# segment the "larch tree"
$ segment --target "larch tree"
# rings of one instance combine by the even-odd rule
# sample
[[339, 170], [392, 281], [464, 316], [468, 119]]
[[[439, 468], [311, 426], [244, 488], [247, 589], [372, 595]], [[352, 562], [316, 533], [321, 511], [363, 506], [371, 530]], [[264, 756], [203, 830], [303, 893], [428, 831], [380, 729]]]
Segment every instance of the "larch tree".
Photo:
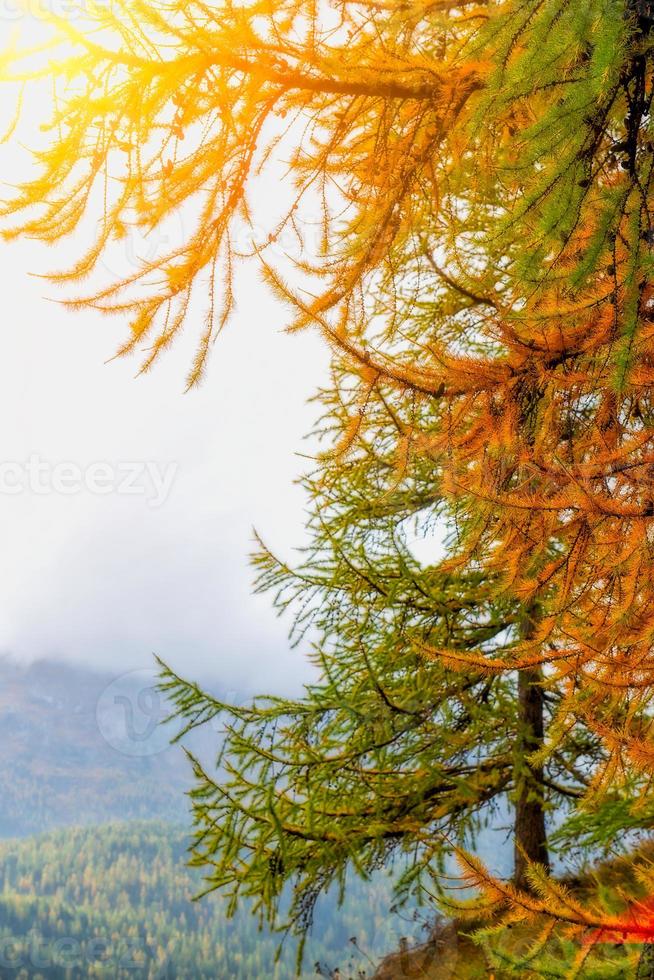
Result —
[[[226, 705], [163, 666], [163, 687], [175, 704], [175, 716], [191, 728], [222, 717], [227, 719], [217, 774], [193, 759], [197, 779], [193, 795], [196, 830], [194, 860], [207, 870], [207, 890], [220, 889], [237, 902], [245, 898], [273, 922], [286, 921], [303, 935], [310, 924], [315, 900], [335, 883], [345, 888], [349, 869], [370, 876], [376, 869], [393, 864], [398, 898], [447, 896], [442, 883], [453, 873], [452, 844], [474, 846], [479, 831], [492, 823], [506, 823], [513, 804], [522, 804], [525, 761], [523, 707], [518, 697], [515, 672], [453, 671], [430, 652], [436, 646], [465, 654], [478, 649], [511, 649], [522, 624], [522, 605], [509, 595], [497, 593], [497, 574], [473, 566], [452, 572], [437, 557], [420, 564], [411, 552], [412, 526], [429, 538], [429, 526], [447, 521], [446, 502], [435, 498], [435, 462], [420, 454], [409, 469], [396, 447], [403, 410], [426, 426], [430, 405], [390, 406], [382, 388], [370, 396], [365, 427], [346, 456], [332, 452], [304, 483], [310, 505], [309, 542], [297, 568], [290, 568], [261, 546], [256, 556], [259, 589], [274, 592], [277, 609], [295, 611], [293, 639], [311, 644], [318, 677], [299, 699], [260, 698], [244, 706]], [[540, 768], [536, 792], [542, 818], [547, 810], [572, 817], [604, 752], [599, 738], [580, 724], [563, 739]], [[332, 444], [335, 429], [350, 439], [351, 398], [358, 398], [354, 378], [334, 372], [332, 387], [322, 393], [324, 438]], [[552, 688], [543, 699], [543, 723], [554, 718], [562, 693]], [[525, 852], [534, 838], [516, 828], [517, 843]], [[453, 534], [466, 538], [468, 519], [460, 514]], [[542, 849], [530, 859], [548, 860]], [[294, 882], [291, 903], [285, 883]]]
[[[283, 149], [294, 188], [293, 202], [265, 238], [251, 246], [270, 284], [296, 311], [291, 328], [318, 328], [357, 387], [337, 450], [354, 453], [372, 437], [380, 398], [396, 420], [396, 487], [433, 468], [433, 495], [453, 523], [448, 555], [434, 574], [440, 596], [449, 577], [456, 580], [456, 614], [451, 621], [434, 609], [434, 627], [423, 639], [406, 630], [422, 664], [451, 678], [460, 704], [468, 681], [500, 697], [508, 676], [517, 676], [517, 734], [524, 762], [514, 791], [519, 839], [518, 886], [534, 881], [533, 862], [545, 855], [543, 808], [548, 767], [580, 729], [602, 748], [580, 807], [618, 798], [628, 822], [647, 804], [654, 749], [650, 712], [654, 611], [652, 596], [654, 301], [650, 204], [654, 156], [651, 19], [648, 3], [561, 0], [491, 3], [439, 0], [324, 0], [208, 4], [134, 1], [79, 10], [81, 20], [54, 20], [56, 31], [76, 51], [43, 68], [13, 67], [16, 82], [53, 73], [59, 81], [49, 143], [37, 153], [42, 170], [4, 209], [13, 229], [53, 243], [74, 230], [101, 190], [99, 239], [74, 268], [53, 278], [66, 284], [89, 277], [105, 249], [133, 223], [150, 230], [186, 205], [197, 221], [184, 243], [122, 280], [103, 285], [72, 302], [128, 317], [131, 331], [119, 353], [145, 349], [144, 370], [175, 340], [196, 295], [206, 296], [206, 319], [188, 384], [200, 380], [214, 339], [233, 311], [237, 228], [257, 223], [247, 194], [262, 166]], [[351, 698], [357, 690], [357, 668], [373, 700], [393, 682], [393, 664], [350, 647], [357, 629], [379, 631], [382, 611], [363, 621], [347, 611], [341, 650], [352, 656]], [[238, 833], [199, 838], [199, 857], [224, 867], [240, 858]], [[288, 277], [271, 263], [266, 249], [289, 229], [306, 249]], [[325, 589], [347, 562], [320, 526], [316, 545], [328, 551]], [[270, 861], [264, 894], [271, 903], [285, 862], [280, 854]], [[229, 744], [248, 767], [247, 742], [238, 732], [251, 718], [242, 712]], [[274, 750], [259, 772], [274, 790], [277, 767]], [[471, 576], [478, 579], [479, 619], [469, 609]], [[261, 723], [275, 731], [275, 705], [262, 708]], [[512, 627], [496, 634], [484, 630], [508, 614]], [[287, 841], [272, 806], [268, 818], [280, 841]], [[391, 632], [403, 625], [389, 596]], [[180, 680], [180, 711], [194, 711]], [[330, 785], [329, 755], [315, 765]], [[328, 719], [322, 748], [336, 739]], [[231, 827], [245, 807], [235, 798]], [[407, 563], [399, 551], [380, 562]], [[353, 489], [341, 488], [345, 510]], [[472, 732], [483, 716], [473, 711]]]

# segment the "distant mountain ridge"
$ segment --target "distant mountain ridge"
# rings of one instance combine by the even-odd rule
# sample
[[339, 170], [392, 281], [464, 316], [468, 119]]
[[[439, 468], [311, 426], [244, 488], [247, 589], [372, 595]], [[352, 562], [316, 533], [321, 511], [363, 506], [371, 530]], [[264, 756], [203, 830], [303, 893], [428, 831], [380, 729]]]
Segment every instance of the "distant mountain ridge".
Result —
[[[188, 803], [185, 794], [191, 779], [190, 767], [181, 747], [168, 745], [173, 729], [160, 725], [169, 708], [154, 688], [154, 671], [132, 671], [118, 677], [65, 663], [43, 661], [24, 666], [7, 658], [0, 660], [0, 837], [25, 836], [62, 826], [94, 824], [115, 820], [147, 819], [188, 822]], [[209, 730], [196, 736], [193, 748], [213, 754], [218, 734]]]

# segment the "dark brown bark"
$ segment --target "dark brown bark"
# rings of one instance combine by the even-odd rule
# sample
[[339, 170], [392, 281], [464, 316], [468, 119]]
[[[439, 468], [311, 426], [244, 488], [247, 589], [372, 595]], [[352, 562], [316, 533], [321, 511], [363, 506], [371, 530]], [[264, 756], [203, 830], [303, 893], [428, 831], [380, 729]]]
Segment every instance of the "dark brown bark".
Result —
[[549, 868], [549, 861], [545, 823], [543, 775], [543, 767], [531, 765], [526, 757], [543, 746], [544, 734], [544, 699], [541, 685], [542, 675], [540, 669], [519, 672], [518, 685], [519, 728], [517, 736], [515, 759], [515, 851], [514, 878], [516, 886], [522, 889], [531, 890], [526, 874], [528, 862], [537, 862]]

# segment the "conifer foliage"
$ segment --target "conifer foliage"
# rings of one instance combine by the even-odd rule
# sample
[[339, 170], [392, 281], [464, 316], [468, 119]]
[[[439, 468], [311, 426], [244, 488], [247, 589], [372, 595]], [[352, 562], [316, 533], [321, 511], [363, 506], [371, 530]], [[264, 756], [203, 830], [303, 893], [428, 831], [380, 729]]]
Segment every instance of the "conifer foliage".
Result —
[[[619, 807], [628, 824], [647, 803], [654, 752], [651, 718], [654, 623], [654, 400], [654, 231], [650, 210], [654, 161], [652, 16], [646, 0], [509, 0], [505, 3], [428, 0], [256, 0], [246, 3], [118, 2], [52, 26], [76, 52], [44, 70], [60, 79], [48, 145], [37, 153], [42, 171], [4, 208], [10, 231], [54, 242], [76, 228], [98, 188], [106, 189], [96, 245], [56, 281], [78, 284], [91, 274], [103, 250], [133, 222], [148, 230], [184, 206], [197, 219], [183, 244], [132, 274], [71, 301], [128, 317], [131, 331], [120, 353], [145, 350], [145, 369], [176, 339], [195, 295], [205, 296], [206, 318], [188, 384], [201, 379], [213, 340], [232, 312], [238, 224], [256, 225], [249, 189], [276, 153], [288, 162], [293, 203], [252, 250], [273, 289], [293, 308], [292, 328], [318, 328], [334, 350], [334, 386], [324, 400], [335, 452], [311, 481], [313, 545], [307, 564], [294, 573], [263, 553], [260, 583], [299, 601], [299, 621], [315, 628], [321, 681], [296, 704], [268, 700], [231, 713], [221, 784], [197, 767], [198, 861], [211, 865], [211, 883], [256, 895], [274, 913], [284, 880], [298, 881], [296, 919], [306, 923], [314, 895], [350, 861], [367, 871], [403, 839], [426, 853], [462, 813], [469, 819], [504, 792], [515, 806], [518, 894], [537, 889], [533, 861], [546, 863], [545, 810], [561, 797], [582, 808]], [[401, 542], [400, 524], [410, 513], [445, 519], [450, 529], [445, 557], [419, 569]], [[215, 702], [169, 673], [166, 679], [190, 725], [220, 710]], [[281, 270], [270, 258], [270, 246], [290, 229], [304, 250]], [[19, 82], [44, 72], [26, 60], [12, 68]]]

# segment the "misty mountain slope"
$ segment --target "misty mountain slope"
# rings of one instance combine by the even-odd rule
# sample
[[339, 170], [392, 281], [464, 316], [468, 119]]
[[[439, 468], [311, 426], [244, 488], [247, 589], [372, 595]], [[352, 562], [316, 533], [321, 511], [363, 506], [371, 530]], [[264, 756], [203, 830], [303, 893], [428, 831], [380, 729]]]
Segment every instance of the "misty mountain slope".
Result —
[[[191, 778], [189, 765], [181, 747], [168, 745], [173, 729], [160, 724], [167, 712], [165, 703], [153, 688], [155, 676], [152, 671], [131, 672], [118, 678], [62, 663], [40, 662], [24, 667], [6, 659], [0, 661], [0, 836], [23, 836], [60, 826], [106, 822], [115, 819], [157, 819], [187, 821], [188, 805], [185, 793]], [[195, 740], [203, 744], [206, 752], [213, 751], [217, 735], [209, 729]]]

